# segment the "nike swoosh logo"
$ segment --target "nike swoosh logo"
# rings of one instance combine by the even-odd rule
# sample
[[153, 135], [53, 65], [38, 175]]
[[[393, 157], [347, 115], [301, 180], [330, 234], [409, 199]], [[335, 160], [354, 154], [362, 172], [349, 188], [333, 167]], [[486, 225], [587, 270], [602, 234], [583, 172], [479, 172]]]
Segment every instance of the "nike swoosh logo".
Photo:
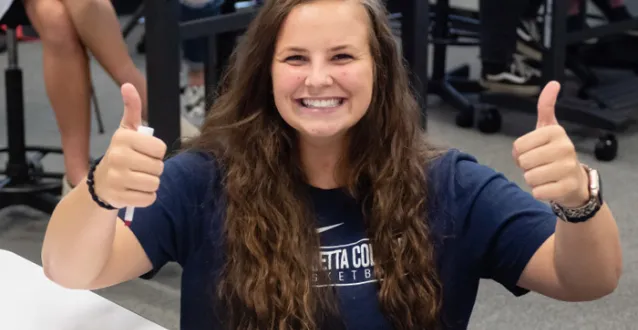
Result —
[[322, 227], [317, 228], [317, 233], [322, 233], [340, 226], [344, 224], [342, 223], [337, 224], [328, 226]]

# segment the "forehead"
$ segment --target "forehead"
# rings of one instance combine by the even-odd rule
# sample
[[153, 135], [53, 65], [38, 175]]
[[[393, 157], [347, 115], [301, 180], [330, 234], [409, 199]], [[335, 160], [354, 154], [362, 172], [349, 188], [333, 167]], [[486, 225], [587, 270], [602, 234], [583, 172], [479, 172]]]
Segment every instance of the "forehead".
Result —
[[307, 48], [311, 46], [328, 46], [335, 43], [360, 44], [367, 44], [369, 28], [369, 20], [365, 7], [355, 0], [317, 0], [298, 5], [291, 11], [284, 21], [279, 34], [277, 46], [284, 47], [293, 44]]

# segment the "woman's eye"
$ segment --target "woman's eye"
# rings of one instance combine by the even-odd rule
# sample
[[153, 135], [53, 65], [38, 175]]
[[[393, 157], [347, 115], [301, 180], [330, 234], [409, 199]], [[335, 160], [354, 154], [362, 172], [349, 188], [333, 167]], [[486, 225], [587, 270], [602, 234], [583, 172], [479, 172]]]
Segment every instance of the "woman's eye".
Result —
[[334, 59], [338, 61], [349, 60], [353, 58], [351, 55], [347, 54], [338, 54], [334, 56]]
[[294, 56], [290, 56], [285, 59], [286, 62], [290, 61], [297, 62], [302, 61], [304, 60], [303, 56], [299, 55], [292, 55]]

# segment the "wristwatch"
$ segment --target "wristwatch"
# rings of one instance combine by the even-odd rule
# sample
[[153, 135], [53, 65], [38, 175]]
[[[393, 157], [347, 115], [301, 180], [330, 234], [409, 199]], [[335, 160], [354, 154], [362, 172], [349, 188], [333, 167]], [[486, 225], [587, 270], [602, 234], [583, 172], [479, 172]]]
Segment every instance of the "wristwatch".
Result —
[[572, 223], [577, 223], [584, 222], [595, 216], [600, 209], [603, 203], [602, 194], [602, 182], [599, 174], [597, 170], [593, 169], [586, 165], [582, 164], [588, 175], [589, 199], [584, 205], [576, 208], [570, 208], [562, 206], [554, 202], [550, 202], [551, 207], [554, 212], [561, 220]]

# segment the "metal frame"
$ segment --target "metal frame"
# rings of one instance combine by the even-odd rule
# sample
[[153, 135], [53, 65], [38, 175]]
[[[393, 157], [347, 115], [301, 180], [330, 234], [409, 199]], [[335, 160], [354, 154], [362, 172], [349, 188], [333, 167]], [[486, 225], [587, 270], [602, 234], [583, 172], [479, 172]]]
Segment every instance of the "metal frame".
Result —
[[[144, 0], [147, 59], [146, 64], [147, 68], [149, 120], [149, 125], [155, 129], [155, 135], [168, 145], [167, 155], [173, 154], [180, 146], [180, 93], [179, 89], [180, 49], [179, 44], [180, 38], [208, 37], [209, 59], [207, 66], [207, 86], [217, 79], [218, 57], [218, 46], [220, 34], [237, 32], [245, 29], [252, 19], [254, 12], [240, 12], [186, 22], [180, 24], [177, 16], [179, 12], [177, 0]], [[426, 126], [427, 84], [429, 9], [428, 1], [417, 0], [401, 1], [400, 10], [402, 14], [402, 47], [404, 56], [411, 70], [411, 79], [423, 112], [423, 125]]]
[[[545, 29], [543, 44], [546, 51], [543, 57], [543, 77], [542, 81], [546, 83], [552, 80], [563, 81], [567, 46], [578, 43], [591, 38], [602, 37], [627, 31], [638, 27], [638, 18], [621, 22], [609, 23], [601, 26], [568, 33], [566, 23], [568, 14], [568, 1], [556, 0], [546, 0], [544, 19]], [[581, 13], [586, 13], [585, 2], [582, 5]]]
[[179, 148], [180, 128], [180, 55], [178, 22], [179, 9], [177, 0], [144, 0], [145, 12], [146, 63], [147, 73], [148, 117], [149, 125], [155, 129], [155, 136], [165, 142], [168, 148], [167, 154]]

